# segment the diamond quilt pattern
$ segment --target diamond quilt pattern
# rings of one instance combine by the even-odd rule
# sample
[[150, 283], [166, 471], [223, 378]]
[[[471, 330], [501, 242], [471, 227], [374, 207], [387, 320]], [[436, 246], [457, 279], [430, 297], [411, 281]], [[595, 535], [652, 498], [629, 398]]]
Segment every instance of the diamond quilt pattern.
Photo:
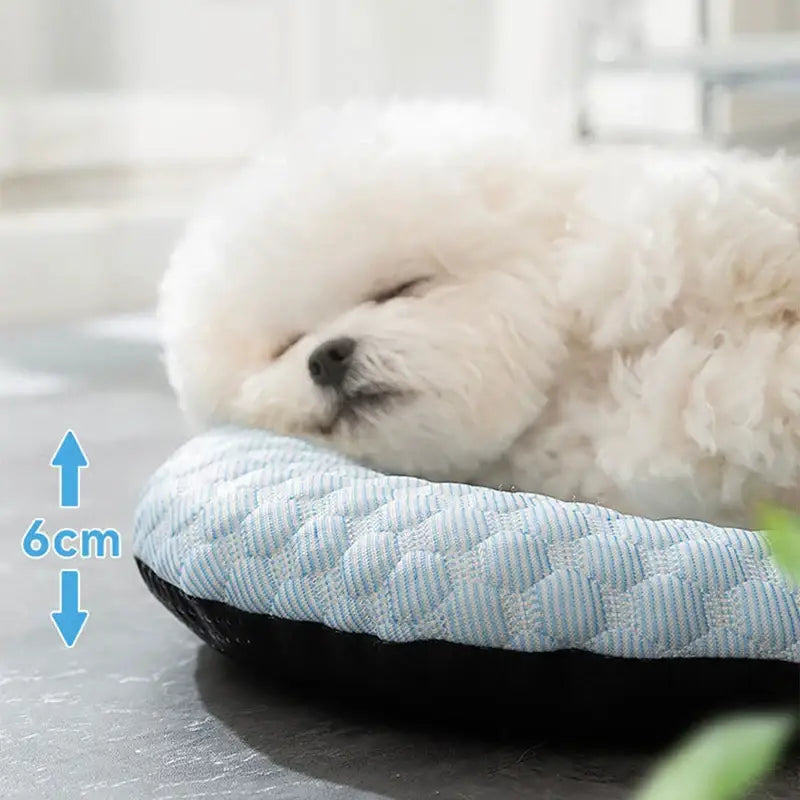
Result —
[[594, 505], [560, 502], [547, 497], [379, 474], [310, 444], [260, 431], [225, 428], [206, 433], [183, 446], [150, 480], [137, 511], [134, 534], [134, 554], [162, 578], [191, 596], [219, 601], [244, 611], [315, 622], [343, 631], [364, 632], [395, 643], [424, 638], [525, 651], [571, 648], [627, 658], [736, 657], [800, 662], [800, 593], [782, 580], [758, 534], [683, 520], [655, 521], [622, 515]]

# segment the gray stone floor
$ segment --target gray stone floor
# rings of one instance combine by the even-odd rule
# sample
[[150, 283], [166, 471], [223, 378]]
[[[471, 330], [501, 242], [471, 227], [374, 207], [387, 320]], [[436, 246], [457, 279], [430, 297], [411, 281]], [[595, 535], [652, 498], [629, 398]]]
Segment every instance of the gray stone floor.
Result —
[[[428, 798], [625, 798], [654, 758], [604, 746], [576, 748], [547, 746], [536, 740], [490, 738], [476, 731], [459, 733], [329, 706], [253, 679], [203, 645], [149, 596], [126, 550], [137, 493], [150, 472], [186, 437], [162, 375], [147, 318], [65, 328], [0, 331], [0, 636], [0, 798], [155, 798], [395, 798], [405, 800]], [[62, 527], [115, 527], [123, 533], [123, 558], [64, 562], [51, 556], [35, 561], [24, 557], [19, 543], [34, 517], [45, 517], [50, 532]], [[58, 510], [56, 472], [47, 465], [67, 427], [76, 431], [92, 465], [82, 475], [82, 507], [75, 510]], [[48, 615], [57, 605], [58, 570], [66, 566], [80, 566], [81, 605], [92, 614], [80, 639], [71, 651], [62, 645]], [[763, 797], [784, 798], [800, 796], [797, 766], [787, 768]]]

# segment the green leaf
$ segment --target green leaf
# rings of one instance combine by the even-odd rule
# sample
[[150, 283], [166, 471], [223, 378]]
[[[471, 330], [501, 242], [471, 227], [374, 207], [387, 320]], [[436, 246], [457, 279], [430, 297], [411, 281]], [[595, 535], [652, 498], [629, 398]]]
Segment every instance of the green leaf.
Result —
[[791, 512], [778, 508], [767, 506], [761, 509], [760, 520], [760, 526], [763, 530], [763, 535], [777, 565], [794, 584], [800, 585], [800, 516]]
[[739, 800], [764, 776], [774, 767], [793, 732], [794, 720], [790, 715], [762, 713], [728, 717], [704, 726], [678, 746], [674, 752], [658, 765], [650, 778], [636, 796], [636, 800]]

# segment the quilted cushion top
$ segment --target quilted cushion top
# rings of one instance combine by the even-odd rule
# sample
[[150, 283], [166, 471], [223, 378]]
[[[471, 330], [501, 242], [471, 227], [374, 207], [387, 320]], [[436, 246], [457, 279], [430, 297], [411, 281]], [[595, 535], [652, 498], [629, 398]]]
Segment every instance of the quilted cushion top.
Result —
[[160, 577], [193, 597], [219, 601], [241, 610], [318, 623], [344, 631], [368, 633], [390, 642], [429, 639], [526, 651], [544, 651], [569, 648], [628, 658], [739, 657], [800, 662], [800, 594], [779, 575], [761, 538], [755, 533], [684, 520], [656, 521], [623, 515], [591, 504], [566, 503], [537, 495], [382, 475], [308, 443], [259, 431], [225, 428], [206, 433], [183, 446], [150, 480], [136, 514], [134, 553]]

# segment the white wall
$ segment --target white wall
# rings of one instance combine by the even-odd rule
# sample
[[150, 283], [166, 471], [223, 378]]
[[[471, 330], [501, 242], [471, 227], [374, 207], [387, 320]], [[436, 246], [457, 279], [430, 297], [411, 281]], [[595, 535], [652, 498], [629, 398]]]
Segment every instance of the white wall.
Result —
[[494, 6], [492, 0], [213, 0], [9, 0], [0, 0], [0, 30], [5, 31], [0, 49], [0, 95], [93, 92], [196, 95], [217, 94], [261, 99], [277, 117], [296, 111], [298, 105], [315, 101], [337, 102], [355, 95], [485, 95], [489, 84]]
[[0, 101], [93, 93], [118, 98], [136, 96], [175, 98], [185, 107], [190, 98], [205, 106], [211, 98], [224, 97], [227, 103], [259, 104], [270, 121], [281, 121], [311, 103], [339, 103], [353, 97], [481, 97], [515, 106], [527, 114], [543, 116], [556, 96], [562, 98], [571, 85], [570, 28], [577, 0], [245, 0], [0, 0]]
[[[173, 237], [194, 200], [255, 150], [268, 130], [315, 103], [336, 104], [354, 97], [450, 97], [486, 99], [516, 108], [542, 126], [568, 136], [572, 123], [571, 92], [574, 86], [572, 20], [580, 0], [171, 0], [0, 0], [0, 286], [0, 320], [47, 318], [59, 313], [91, 313], [150, 304]], [[125, 256], [113, 253], [120, 229], [125, 231]]]

